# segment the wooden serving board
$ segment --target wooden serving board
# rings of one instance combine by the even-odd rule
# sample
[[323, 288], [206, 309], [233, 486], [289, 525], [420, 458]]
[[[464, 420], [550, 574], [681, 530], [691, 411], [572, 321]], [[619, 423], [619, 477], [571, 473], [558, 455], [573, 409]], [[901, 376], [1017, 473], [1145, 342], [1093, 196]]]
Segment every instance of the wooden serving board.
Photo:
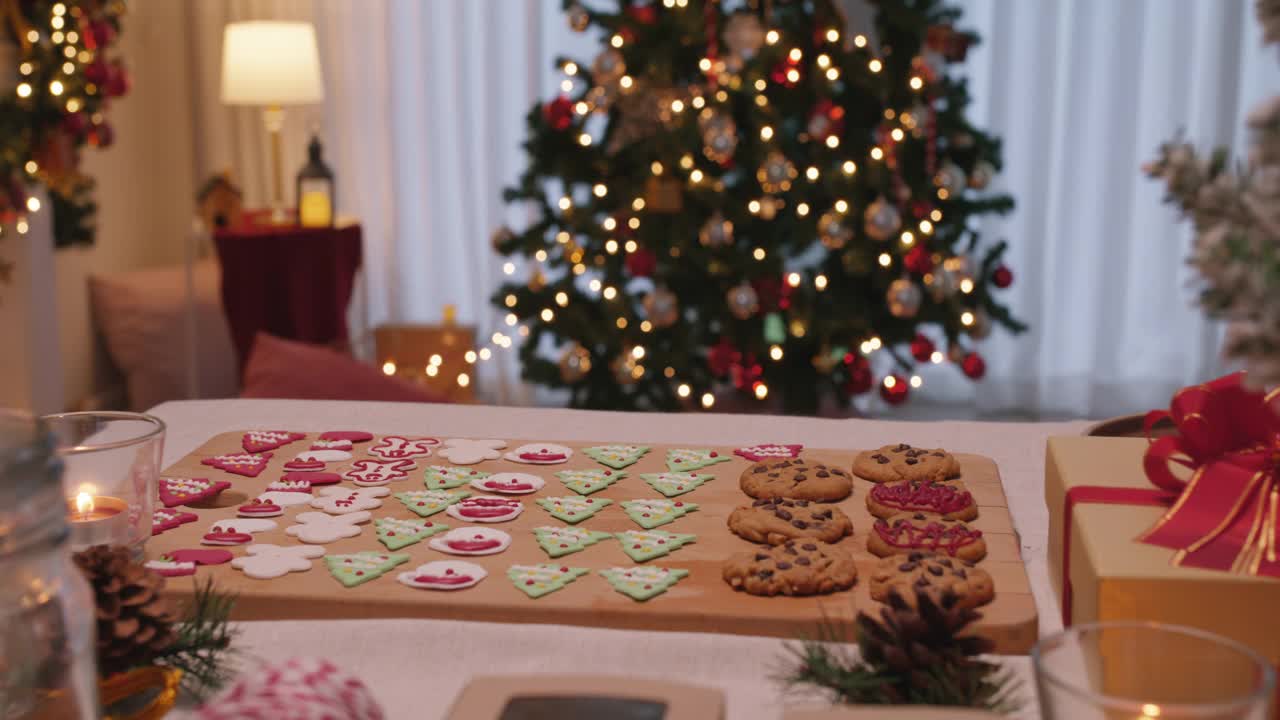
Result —
[[[604, 468], [579, 450], [606, 443], [564, 443], [576, 452], [566, 464], [530, 465], [495, 459], [470, 466], [487, 472], [525, 472], [545, 478], [546, 488], [524, 497], [525, 511], [513, 521], [489, 525], [513, 535], [511, 548], [494, 556], [454, 557], [433, 550], [423, 541], [394, 552], [410, 554], [412, 560], [379, 578], [348, 590], [335, 580], [320, 559], [308, 571], [270, 580], [254, 580], [227, 565], [200, 567], [196, 578], [212, 576], [222, 588], [239, 594], [234, 616], [242, 620], [417, 617], [516, 623], [544, 623], [645, 630], [712, 632], [796, 638], [815, 635], [823, 616], [849, 630], [858, 609], [874, 612], [881, 606], [870, 598], [867, 579], [878, 558], [867, 551], [866, 542], [873, 521], [864, 504], [872, 483], [855, 477], [854, 495], [837, 504], [853, 521], [854, 533], [838, 544], [856, 556], [860, 577], [852, 590], [817, 597], [758, 597], [734, 590], [721, 578], [722, 563], [731, 555], [755, 546], [728, 531], [727, 518], [734, 508], [752, 502], [739, 488], [739, 475], [751, 462], [732, 454], [733, 447], [711, 448], [733, 459], [698, 471], [715, 475], [715, 479], [675, 499], [698, 504], [700, 509], [658, 529], [697, 535], [697, 541], [647, 564], [688, 570], [690, 574], [665, 593], [642, 603], [616, 592], [595, 570], [636, 565], [612, 538], [553, 561], [536, 543], [532, 531], [535, 527], [565, 525], [533, 502], [538, 497], [575, 495], [553, 474], [559, 470]], [[973, 527], [983, 530], [990, 554], [980, 565], [992, 575], [997, 593], [993, 602], [981, 609], [983, 616], [975, 631], [993, 640], [999, 654], [1026, 653], [1037, 640], [1037, 613], [996, 465], [983, 456], [958, 454], [963, 480], [981, 508]], [[246, 478], [200, 464], [202, 458], [241, 451], [241, 432], [219, 434], [163, 472], [170, 477], [204, 477], [230, 481], [233, 486], [210, 504], [191, 507], [201, 518], [154, 537], [147, 543], [147, 557], [154, 558], [170, 550], [201, 547], [200, 540], [214, 521], [235, 517], [236, 508], [283, 474], [282, 465], [306, 449], [316, 434], [276, 450], [268, 468], [256, 478]], [[654, 446], [639, 462], [625, 469], [628, 477], [590, 496], [613, 499], [613, 504], [576, 526], [609, 533], [638, 528], [618, 504], [624, 500], [663, 497], [640, 479], [639, 474], [666, 471], [666, 446]], [[482, 565], [490, 575], [474, 588], [451, 592], [417, 590], [398, 583], [393, 576], [431, 560], [458, 559]], [[549, 595], [533, 600], [515, 588], [505, 574], [509, 565], [547, 563], [589, 568], [594, 572]], [[387, 552], [369, 522], [359, 536], [324, 545], [330, 554], [370, 551]], [[255, 534], [255, 542], [294, 545], [299, 542], [283, 532], [295, 516], [311, 507], [286, 508], [276, 530]], [[802, 457], [850, 469], [857, 450], [804, 449]], [[449, 465], [442, 457], [417, 458], [417, 468], [409, 478], [386, 486], [393, 492], [424, 489], [422, 469], [431, 464]], [[386, 497], [374, 517], [418, 518], [393, 497]], [[356, 444], [352, 461], [330, 464], [327, 470], [342, 473], [372, 445]], [[168, 586], [181, 595], [189, 594], [193, 585], [187, 578], [173, 578]], [[455, 528], [466, 524], [441, 512], [430, 517]], [[508, 439], [510, 448], [529, 441]], [[241, 556], [244, 546], [230, 549]]]

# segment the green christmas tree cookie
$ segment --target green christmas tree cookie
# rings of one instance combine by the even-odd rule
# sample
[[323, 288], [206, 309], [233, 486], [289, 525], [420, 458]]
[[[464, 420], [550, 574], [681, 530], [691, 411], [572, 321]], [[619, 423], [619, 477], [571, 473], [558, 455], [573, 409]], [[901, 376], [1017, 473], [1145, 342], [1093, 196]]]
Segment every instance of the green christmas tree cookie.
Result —
[[427, 517], [444, 510], [449, 506], [459, 502], [470, 495], [470, 491], [432, 490], [423, 491], [408, 491], [394, 494], [396, 498], [404, 504], [406, 508], [422, 517]]
[[374, 520], [377, 538], [390, 550], [396, 550], [418, 542], [440, 532], [447, 530], [449, 526], [443, 523], [427, 520], [408, 520], [384, 517]]
[[579, 577], [590, 572], [587, 568], [575, 568], [553, 564], [540, 564], [536, 565], [512, 565], [507, 573], [515, 587], [535, 599], [561, 589]]
[[666, 568], [651, 566], [637, 566], [629, 568], [614, 568], [598, 571], [617, 591], [639, 601], [645, 601], [664, 592], [688, 574], [687, 570]]
[[437, 465], [427, 466], [425, 471], [424, 482], [427, 488], [433, 490], [443, 490], [456, 488], [467, 484], [476, 479], [483, 479], [489, 477], [490, 473], [469, 468]]
[[591, 517], [604, 507], [612, 503], [610, 499], [600, 498], [587, 498], [575, 496], [567, 496], [565, 497], [557, 497], [539, 498], [535, 502], [549, 512], [552, 516], [570, 524], [574, 524]]
[[325, 555], [325, 562], [332, 576], [346, 587], [350, 588], [379, 577], [398, 565], [407, 562], [411, 556], [407, 554], [387, 554], [371, 551], [364, 551], [351, 554]]
[[690, 534], [675, 534], [660, 530], [638, 531], [629, 530], [614, 535], [620, 541], [623, 551], [636, 562], [644, 562], [651, 559], [667, 555], [683, 546], [696, 541], [696, 535]]
[[697, 470], [714, 464], [731, 460], [731, 456], [722, 455], [715, 451], [704, 449], [672, 449], [667, 452], [666, 460], [668, 467], [672, 472]]
[[638, 462], [651, 448], [645, 446], [625, 445], [605, 445], [583, 449], [584, 454], [604, 465], [619, 470]]
[[650, 529], [669, 523], [685, 515], [698, 509], [698, 504], [662, 499], [641, 499], [621, 502], [621, 504], [628, 516], [643, 528]]
[[602, 489], [626, 477], [626, 473], [621, 471], [592, 469], [593, 470], [566, 470], [555, 473], [567, 488], [581, 495], [589, 495]]
[[648, 485], [667, 497], [673, 497], [693, 491], [707, 481], [714, 479], [713, 475], [695, 472], [663, 472], [661, 473], [646, 473], [639, 475]]
[[534, 533], [539, 545], [553, 558], [577, 552], [604, 539], [610, 538], [613, 534], [570, 527], [539, 527], [534, 529]]

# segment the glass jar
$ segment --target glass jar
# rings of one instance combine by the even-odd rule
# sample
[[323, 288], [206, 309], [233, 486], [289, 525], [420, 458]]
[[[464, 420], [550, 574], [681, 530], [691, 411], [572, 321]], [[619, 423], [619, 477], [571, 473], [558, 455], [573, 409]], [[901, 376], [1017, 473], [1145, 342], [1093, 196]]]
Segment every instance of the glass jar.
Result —
[[62, 464], [55, 454], [53, 440], [43, 423], [25, 414], [0, 410], [0, 579], [0, 697], [0, 719], [9, 720], [32, 718], [90, 719], [99, 716], [95, 654], [94, 600], [87, 582], [71, 560], [66, 506], [61, 483]]

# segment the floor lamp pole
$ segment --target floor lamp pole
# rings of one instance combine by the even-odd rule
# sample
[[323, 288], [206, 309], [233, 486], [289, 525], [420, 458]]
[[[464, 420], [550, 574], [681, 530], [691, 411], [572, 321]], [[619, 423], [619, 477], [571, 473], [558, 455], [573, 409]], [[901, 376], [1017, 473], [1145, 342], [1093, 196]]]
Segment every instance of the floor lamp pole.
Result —
[[270, 137], [272, 173], [272, 184], [271, 220], [272, 224], [286, 224], [287, 220], [284, 209], [283, 192], [282, 149], [282, 131], [284, 120], [284, 111], [279, 105], [265, 107], [264, 112], [264, 122]]

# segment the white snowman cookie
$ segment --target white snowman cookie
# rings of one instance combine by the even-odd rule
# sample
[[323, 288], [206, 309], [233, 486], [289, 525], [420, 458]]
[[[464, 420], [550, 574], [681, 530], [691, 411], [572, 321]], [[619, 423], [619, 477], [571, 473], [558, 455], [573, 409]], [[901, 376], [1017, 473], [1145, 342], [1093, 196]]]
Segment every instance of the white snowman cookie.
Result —
[[400, 583], [413, 588], [435, 590], [456, 590], [468, 588], [477, 584], [488, 575], [483, 567], [472, 563], [460, 561], [434, 561], [420, 566], [414, 570], [400, 573], [396, 578]]
[[557, 464], [566, 462], [573, 456], [573, 450], [565, 446], [551, 443], [532, 443], [520, 446], [505, 454], [505, 459], [516, 462], [530, 464]]
[[514, 495], [527, 494], [535, 492], [545, 487], [545, 480], [533, 474], [504, 472], [472, 480], [469, 485], [477, 490]]
[[444, 534], [431, 538], [428, 542], [428, 546], [435, 550], [449, 554], [460, 555], [487, 555], [500, 553], [510, 546], [512, 539], [508, 533], [491, 528], [479, 527], [462, 527], [451, 530]]

